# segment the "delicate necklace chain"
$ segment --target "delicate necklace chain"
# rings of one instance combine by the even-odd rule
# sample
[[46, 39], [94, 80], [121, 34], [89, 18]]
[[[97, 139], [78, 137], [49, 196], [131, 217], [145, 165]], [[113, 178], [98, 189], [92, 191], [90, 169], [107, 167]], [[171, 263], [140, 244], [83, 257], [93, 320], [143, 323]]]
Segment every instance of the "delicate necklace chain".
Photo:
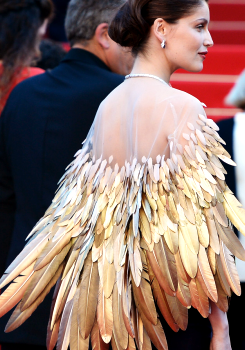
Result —
[[148, 74], [128, 74], [130, 75], [126, 75], [125, 78], [126, 79], [137, 77], [146, 77], [153, 78], [171, 87], [171, 85], [166, 82], [162, 79], [154, 75]]

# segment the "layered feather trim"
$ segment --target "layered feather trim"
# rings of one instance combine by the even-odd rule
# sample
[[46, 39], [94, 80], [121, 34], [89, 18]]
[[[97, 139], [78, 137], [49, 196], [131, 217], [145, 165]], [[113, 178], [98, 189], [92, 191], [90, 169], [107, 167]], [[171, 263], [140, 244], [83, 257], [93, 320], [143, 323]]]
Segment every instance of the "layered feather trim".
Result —
[[234, 255], [245, 261], [245, 251], [233, 231], [231, 222], [245, 235], [245, 211], [225, 183], [225, 170], [220, 161], [235, 165], [222, 145], [224, 141], [219, 137], [217, 124], [199, 114], [196, 128], [190, 123], [186, 124], [191, 132], [183, 134], [182, 144], [177, 144], [175, 154], [170, 143], [171, 158], [165, 160], [159, 155], [155, 162], [144, 157], [140, 163], [135, 159], [130, 165], [127, 161], [123, 167], [111, 166], [112, 157], [107, 161], [93, 158], [90, 152], [92, 145], [89, 140], [78, 153], [64, 175], [51, 205], [29, 235], [27, 245], [6, 271], [0, 282], [0, 289], [12, 282], [0, 297], [0, 316], [18, 304], [6, 327], [6, 331], [12, 331], [25, 321], [42, 301], [57, 280], [48, 327], [47, 348], [52, 350], [57, 342], [57, 349], [64, 350], [70, 345], [71, 350], [88, 349], [90, 341], [93, 349], [108, 349], [110, 342], [114, 350], [151, 349], [151, 342], [160, 350], [167, 350], [167, 341], [159, 320], [158, 309], [173, 330], [186, 329], [188, 322], [188, 309], [193, 306], [206, 318], [209, 314], [209, 300], [215, 302], [221, 310], [227, 311], [228, 305], [227, 299], [233, 292], [240, 296], [240, 284], [234, 261]]

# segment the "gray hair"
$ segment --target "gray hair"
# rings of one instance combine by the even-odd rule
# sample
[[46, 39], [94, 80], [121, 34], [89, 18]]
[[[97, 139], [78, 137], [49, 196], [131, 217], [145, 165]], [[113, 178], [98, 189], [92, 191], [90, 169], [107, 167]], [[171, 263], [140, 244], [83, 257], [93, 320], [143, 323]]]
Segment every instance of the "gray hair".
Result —
[[71, 0], [69, 3], [65, 23], [66, 35], [71, 45], [74, 45], [75, 43], [82, 42], [86, 43], [86, 41], [92, 39], [99, 24], [104, 23], [110, 24], [111, 21], [120, 7], [124, 4], [126, 0]]
[[243, 70], [236, 83], [226, 98], [225, 101], [228, 105], [233, 105], [244, 110], [245, 110], [245, 70]]

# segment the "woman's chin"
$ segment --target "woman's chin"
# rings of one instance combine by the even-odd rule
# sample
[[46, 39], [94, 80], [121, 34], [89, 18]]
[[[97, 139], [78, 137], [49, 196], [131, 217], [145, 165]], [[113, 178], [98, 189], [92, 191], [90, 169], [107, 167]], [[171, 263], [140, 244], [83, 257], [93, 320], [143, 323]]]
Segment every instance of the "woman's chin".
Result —
[[198, 64], [187, 67], [184, 67], [182, 68], [189, 72], [194, 73], [198, 73], [202, 71], [203, 69], [203, 63], [198, 63]]

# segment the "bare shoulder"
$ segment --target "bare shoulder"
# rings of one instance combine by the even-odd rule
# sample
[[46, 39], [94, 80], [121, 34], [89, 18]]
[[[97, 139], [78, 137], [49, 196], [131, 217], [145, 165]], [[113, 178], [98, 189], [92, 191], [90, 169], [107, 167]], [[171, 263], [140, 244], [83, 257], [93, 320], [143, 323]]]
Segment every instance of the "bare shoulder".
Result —
[[205, 116], [204, 106], [203, 108], [204, 104], [201, 101], [192, 95], [184, 91], [179, 90], [174, 88], [172, 88], [172, 95], [171, 102], [175, 107], [175, 108], [179, 110], [180, 109], [184, 112], [185, 110], [189, 112], [192, 112], [198, 115], [199, 114], [204, 114]]
[[109, 94], [103, 102], [103, 110], [108, 113], [112, 110], [123, 110], [128, 108], [126, 107], [134, 106], [135, 109], [146, 112], [152, 113], [153, 107], [156, 112], [160, 112], [170, 107], [178, 114], [176, 115], [190, 114], [198, 116], [198, 114], [205, 114], [202, 103], [195, 97], [183, 91], [173, 88], [171, 88], [159, 82], [152, 80], [147, 81], [147, 84], [134, 80], [135, 81], [125, 82], [121, 84]]

